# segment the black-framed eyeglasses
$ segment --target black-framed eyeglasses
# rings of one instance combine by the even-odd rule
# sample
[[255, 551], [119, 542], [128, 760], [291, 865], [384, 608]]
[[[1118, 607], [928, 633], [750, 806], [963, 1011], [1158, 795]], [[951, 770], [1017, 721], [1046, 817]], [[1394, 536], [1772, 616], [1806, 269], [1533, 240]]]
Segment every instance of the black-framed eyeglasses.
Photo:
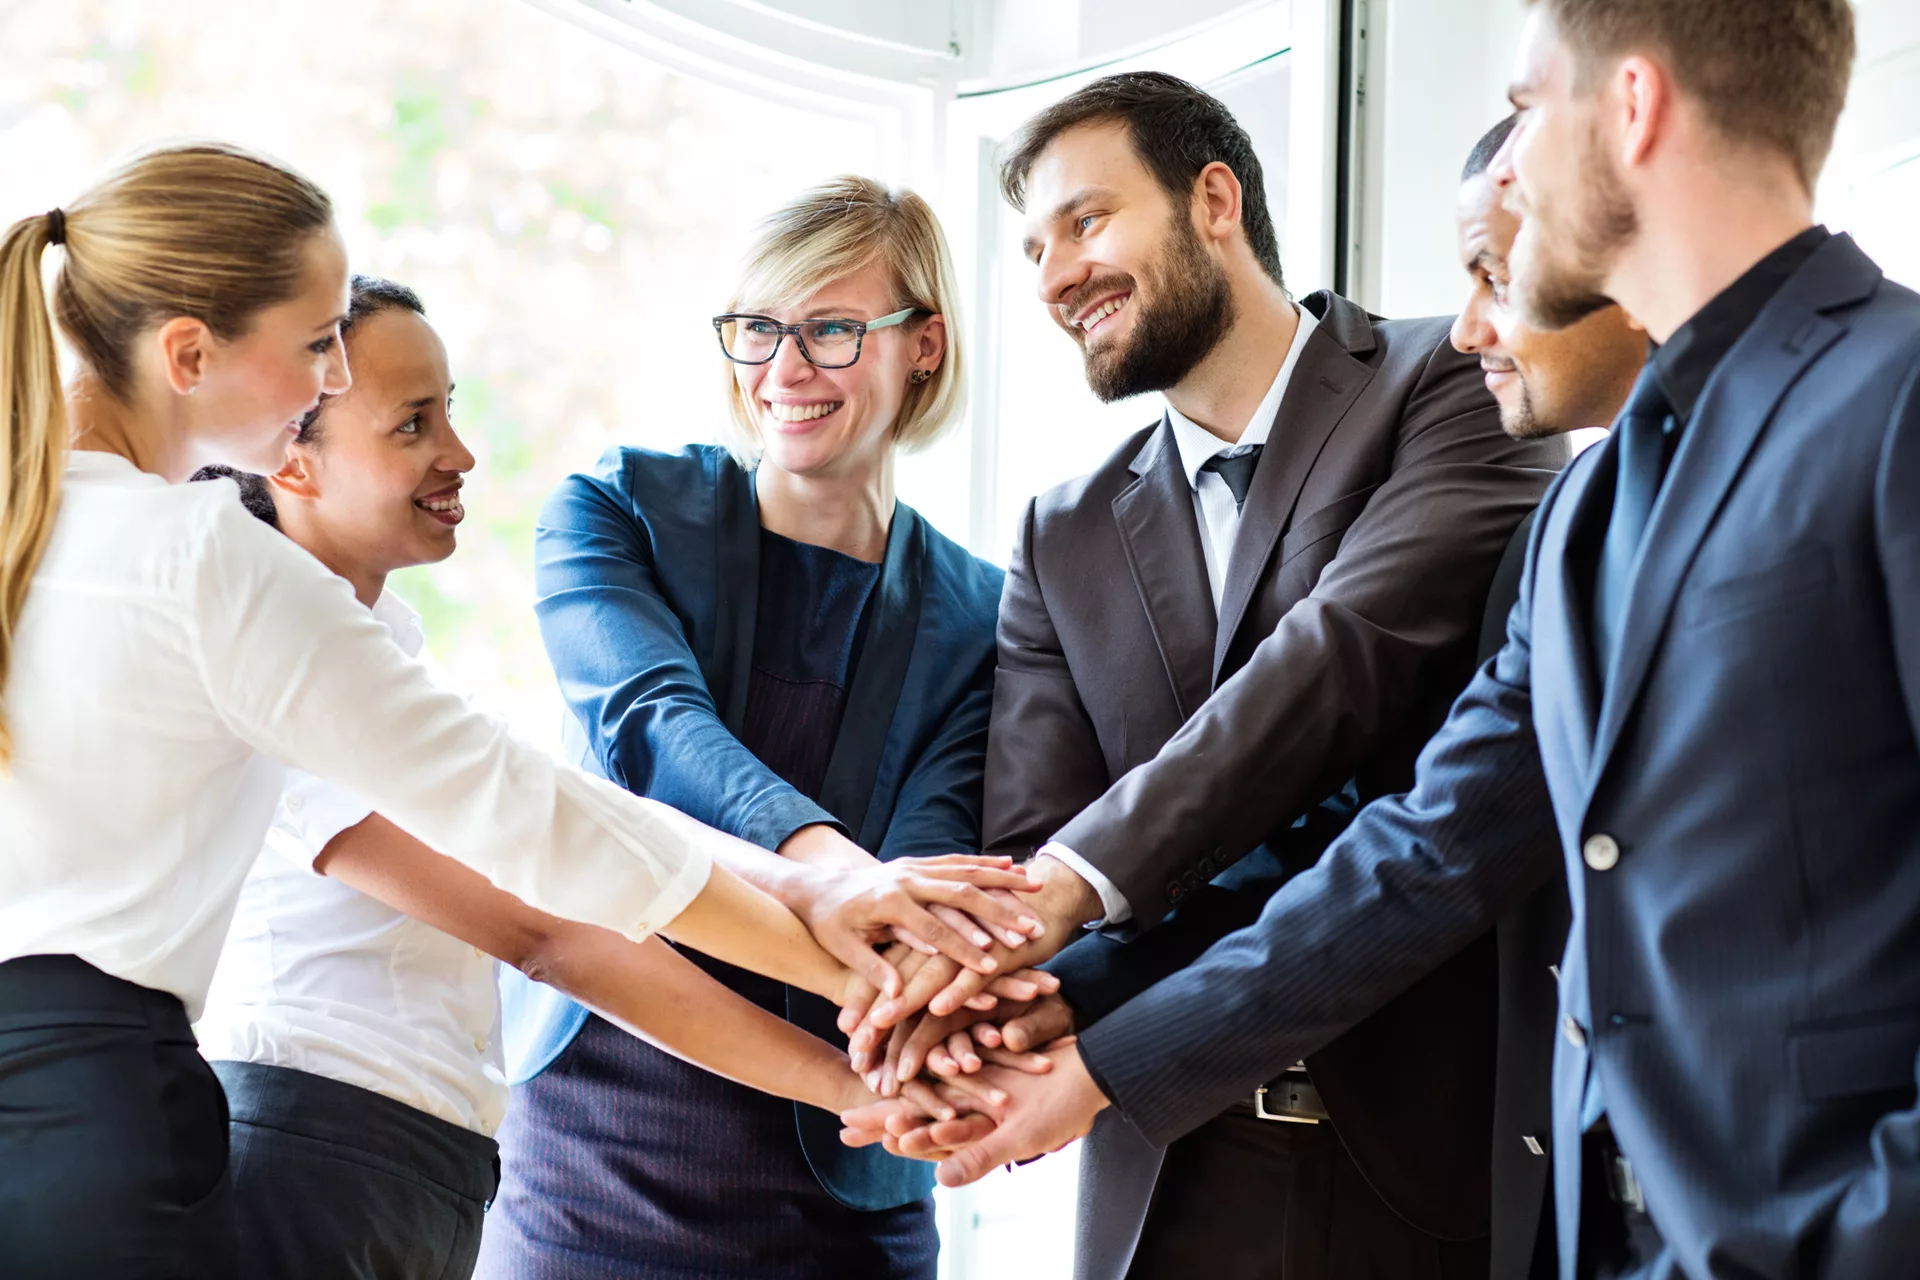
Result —
[[815, 318], [788, 325], [765, 315], [729, 313], [712, 318], [725, 357], [738, 364], [757, 365], [772, 361], [786, 335], [794, 335], [803, 358], [819, 368], [846, 368], [858, 362], [866, 333], [898, 325], [916, 316], [933, 314], [926, 309], [909, 307], [866, 322], [842, 318]]

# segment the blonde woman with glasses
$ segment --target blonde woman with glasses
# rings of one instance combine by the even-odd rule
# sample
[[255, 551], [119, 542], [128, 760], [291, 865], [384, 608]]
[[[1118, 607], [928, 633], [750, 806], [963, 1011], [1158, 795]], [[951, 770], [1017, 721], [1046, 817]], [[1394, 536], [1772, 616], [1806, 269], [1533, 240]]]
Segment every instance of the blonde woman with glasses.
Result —
[[[351, 384], [338, 333], [349, 301], [346, 254], [325, 193], [287, 168], [230, 147], [203, 144], [148, 153], [65, 207], [13, 223], [0, 244], [0, 978], [0, 1253], [8, 1279], [237, 1276], [224, 1093], [191, 1035], [239, 892], [281, 796], [282, 762], [350, 791], [422, 841], [459, 859], [529, 905], [643, 940], [657, 929], [749, 968], [791, 976], [832, 967], [788, 910], [712, 863], [739, 841], [550, 759], [491, 717], [433, 686], [338, 576], [244, 511], [231, 484], [178, 484], [206, 462], [277, 471], [306, 412]], [[75, 377], [62, 395], [54, 323], [75, 354]], [[58, 251], [50, 309], [42, 288], [42, 258]], [[872, 955], [852, 958], [883, 983], [887, 966]]]
[[[852, 176], [812, 189], [767, 219], [751, 247], [737, 293], [713, 323], [726, 388], [725, 447], [694, 445], [673, 454], [618, 447], [561, 486], [539, 519], [536, 603], [546, 644], [572, 712], [572, 739], [587, 768], [759, 846], [736, 870], [789, 905], [835, 955], [853, 956], [889, 939], [991, 972], [990, 941], [1018, 942], [1036, 923], [1010, 892], [1029, 883], [1004, 863], [961, 856], [977, 848], [1001, 573], [944, 537], [894, 495], [896, 455], [934, 441], [961, 413], [965, 386], [954, 275], [939, 223], [920, 197]], [[491, 1277], [933, 1277], [938, 1246], [926, 1172], [905, 1160], [840, 1145], [838, 1118], [691, 1069], [550, 990], [508, 979], [507, 1040], [513, 1100], [501, 1132], [503, 1188], [488, 1221], [479, 1274]], [[736, 991], [822, 1036], [837, 1037], [833, 1008], [806, 995], [702, 955], [695, 959]]]

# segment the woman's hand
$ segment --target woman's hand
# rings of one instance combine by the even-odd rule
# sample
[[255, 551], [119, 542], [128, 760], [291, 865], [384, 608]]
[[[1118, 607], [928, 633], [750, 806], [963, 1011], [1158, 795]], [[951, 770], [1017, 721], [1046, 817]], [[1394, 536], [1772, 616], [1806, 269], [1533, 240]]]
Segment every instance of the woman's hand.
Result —
[[1009, 858], [956, 854], [925, 858], [903, 858], [856, 867], [798, 864], [786, 881], [782, 897], [827, 952], [859, 972], [867, 968], [861, 953], [870, 956], [875, 945], [898, 939], [922, 954], [942, 954], [982, 975], [994, 975], [1000, 966], [987, 950], [994, 941], [987, 928], [1026, 941], [1028, 929], [1039, 927], [1039, 920], [1021, 908], [1016, 894], [1037, 887]]

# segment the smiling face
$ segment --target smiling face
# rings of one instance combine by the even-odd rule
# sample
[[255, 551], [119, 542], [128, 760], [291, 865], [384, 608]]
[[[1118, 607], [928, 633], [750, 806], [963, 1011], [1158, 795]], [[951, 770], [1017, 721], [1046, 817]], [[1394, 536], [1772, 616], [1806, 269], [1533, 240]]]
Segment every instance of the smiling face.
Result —
[[1111, 401], [1175, 386], [1215, 347], [1233, 323], [1232, 295], [1226, 270], [1199, 237], [1188, 202], [1173, 200], [1141, 161], [1123, 124], [1093, 123], [1069, 128], [1053, 140], [1035, 161], [1025, 180], [1025, 253], [1038, 269], [1038, 293], [1055, 321], [1082, 349], [1089, 385], [1101, 399]]
[[352, 382], [337, 328], [347, 309], [348, 275], [345, 248], [337, 231], [331, 227], [311, 237], [303, 252], [301, 288], [294, 298], [258, 311], [246, 331], [228, 342], [206, 334], [197, 379], [193, 384], [190, 421], [193, 449], [199, 460], [222, 463], [258, 472], [277, 471], [300, 420], [322, 397], [343, 394]]
[[1461, 185], [1457, 207], [1458, 245], [1471, 284], [1469, 296], [1452, 329], [1452, 344], [1463, 353], [1479, 356], [1487, 385], [1499, 404], [1503, 429], [1516, 438], [1545, 436], [1608, 423], [1618, 411], [1647, 357], [1647, 339], [1618, 306], [1608, 305], [1565, 328], [1549, 331], [1530, 324], [1511, 307], [1509, 257], [1521, 222], [1503, 206], [1499, 189], [1484, 173]]
[[1521, 118], [1490, 171], [1496, 183], [1505, 187], [1507, 205], [1523, 222], [1511, 256], [1515, 302], [1532, 323], [1547, 328], [1566, 326], [1610, 303], [1605, 283], [1622, 250], [1638, 236], [1639, 223], [1614, 155], [1602, 140], [1601, 115], [1605, 94], [1577, 83], [1573, 58], [1543, 7], [1535, 6], [1527, 20], [1510, 97]]
[[[773, 359], [762, 365], [732, 365], [737, 385], [762, 444], [761, 465], [797, 475], [863, 474], [883, 465], [895, 446], [895, 430], [915, 369], [935, 370], [946, 352], [945, 317], [919, 317], [865, 334], [857, 361], [849, 367], [822, 369], [805, 360], [793, 335], [783, 338]], [[785, 323], [826, 317], [869, 322], [902, 309], [897, 288], [884, 265], [877, 262], [827, 283], [792, 307], [743, 304], [739, 312], [766, 315]]]
[[317, 435], [312, 444], [294, 444], [274, 484], [288, 534], [348, 578], [383, 576], [400, 568], [443, 560], [455, 550], [457, 528], [465, 513], [459, 497], [464, 475], [475, 461], [455, 432], [449, 413], [453, 386], [443, 343], [426, 319], [403, 307], [388, 307], [357, 322], [348, 340], [356, 375], [350, 391], [325, 403], [316, 423]]

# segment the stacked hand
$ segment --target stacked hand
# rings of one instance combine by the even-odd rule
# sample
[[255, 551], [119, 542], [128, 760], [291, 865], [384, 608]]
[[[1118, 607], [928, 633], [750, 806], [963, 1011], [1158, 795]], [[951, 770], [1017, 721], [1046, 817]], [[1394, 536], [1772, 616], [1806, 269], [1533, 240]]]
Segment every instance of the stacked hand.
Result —
[[971, 1078], [981, 1102], [947, 1116], [929, 1111], [914, 1100], [924, 1082], [914, 1080], [909, 1087], [916, 1093], [873, 1103], [842, 1113], [842, 1141], [856, 1147], [880, 1143], [893, 1154], [939, 1162], [937, 1179], [949, 1188], [974, 1181], [998, 1167], [1055, 1151], [1085, 1135], [1107, 1101], [1081, 1062], [1073, 1037], [1051, 1042], [1042, 1056], [1048, 1064], [1044, 1071], [986, 1064]]

